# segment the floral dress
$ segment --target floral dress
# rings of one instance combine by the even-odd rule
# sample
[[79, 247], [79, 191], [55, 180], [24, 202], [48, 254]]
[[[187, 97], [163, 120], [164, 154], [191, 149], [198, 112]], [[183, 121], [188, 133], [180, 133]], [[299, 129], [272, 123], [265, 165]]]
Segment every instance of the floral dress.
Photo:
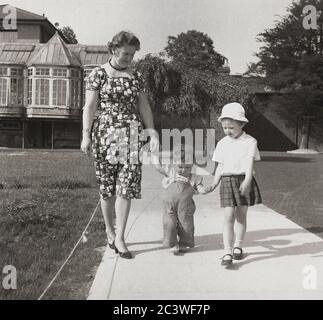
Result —
[[115, 195], [128, 199], [135, 198], [141, 198], [141, 170], [140, 151], [143, 144], [142, 134], [143, 132], [143, 124], [137, 109], [137, 103], [139, 92], [145, 92], [143, 78], [139, 72], [134, 72], [132, 78], [124, 77], [109, 77], [103, 67], [96, 67], [86, 79], [86, 90], [99, 90], [99, 97], [98, 116], [94, 121], [92, 129], [92, 150], [94, 157], [94, 161], [97, 181], [100, 186], [100, 195], [103, 199], [107, 199]]

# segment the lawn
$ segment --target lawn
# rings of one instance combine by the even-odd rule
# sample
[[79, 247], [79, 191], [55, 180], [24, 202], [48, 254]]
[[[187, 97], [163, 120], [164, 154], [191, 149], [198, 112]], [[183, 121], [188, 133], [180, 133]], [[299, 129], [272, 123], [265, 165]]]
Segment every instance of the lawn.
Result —
[[261, 157], [262, 161], [256, 163], [256, 170], [258, 182], [262, 193], [264, 204], [278, 212], [286, 216], [286, 217], [310, 231], [323, 238], [323, 154], [315, 155], [311, 155], [291, 154], [279, 152], [262, 152]]
[[[65, 260], [78, 240], [99, 200], [94, 175], [94, 169], [91, 161], [79, 152], [0, 152], [0, 271], [6, 265], [13, 265], [17, 271], [17, 290], [5, 290], [0, 284], [0, 299], [37, 299], [41, 294]], [[103, 220], [99, 209], [89, 229], [88, 241], [80, 244], [63, 271], [43, 299], [85, 299], [95, 274], [94, 267], [98, 265], [101, 259], [105, 241]]]

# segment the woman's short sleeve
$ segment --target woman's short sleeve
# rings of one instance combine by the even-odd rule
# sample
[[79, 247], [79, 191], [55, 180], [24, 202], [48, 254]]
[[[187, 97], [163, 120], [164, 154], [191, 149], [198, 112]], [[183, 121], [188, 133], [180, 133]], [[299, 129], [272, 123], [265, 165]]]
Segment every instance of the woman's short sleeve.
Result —
[[141, 73], [137, 71], [136, 73], [136, 77], [138, 81], [138, 86], [139, 92], [147, 93], [147, 85], [146, 78]]
[[105, 75], [103, 70], [101, 69], [103, 68], [94, 68], [87, 78], [86, 77], [85, 89], [88, 90], [98, 90], [100, 89], [102, 85], [102, 81], [104, 81], [104, 79]]

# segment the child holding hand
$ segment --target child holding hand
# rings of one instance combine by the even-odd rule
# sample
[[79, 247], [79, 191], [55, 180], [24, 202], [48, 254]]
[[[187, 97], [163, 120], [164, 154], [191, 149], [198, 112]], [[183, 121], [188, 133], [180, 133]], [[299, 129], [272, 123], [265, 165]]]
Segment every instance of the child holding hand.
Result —
[[194, 241], [194, 223], [195, 203], [193, 199], [193, 195], [207, 193], [206, 189], [203, 185], [203, 178], [192, 173], [193, 163], [191, 150], [188, 147], [189, 153], [185, 160], [185, 146], [182, 146], [179, 156], [175, 158], [172, 164], [166, 165], [161, 164], [158, 155], [154, 154], [154, 161], [156, 169], [163, 175], [162, 185], [165, 190], [163, 194], [163, 204], [164, 208], [163, 217], [163, 242], [164, 246], [169, 247], [171, 252], [176, 255], [181, 252], [185, 252], [189, 248], [193, 248], [195, 244]]
[[227, 104], [223, 107], [221, 115], [218, 120], [222, 125], [223, 131], [226, 136], [218, 142], [214, 152], [212, 160], [218, 162], [218, 164], [213, 182], [210, 190], [214, 190], [221, 181], [220, 192], [220, 197], [221, 207], [225, 207], [223, 235], [224, 252], [221, 263], [222, 265], [227, 266], [231, 264], [233, 259], [240, 260], [244, 257], [242, 247], [247, 225], [247, 212], [249, 207], [262, 202], [260, 191], [254, 176], [254, 161], [260, 161], [260, 156], [257, 144], [257, 140], [243, 131], [245, 124], [249, 122], [245, 115], [245, 111], [241, 104], [235, 102]]

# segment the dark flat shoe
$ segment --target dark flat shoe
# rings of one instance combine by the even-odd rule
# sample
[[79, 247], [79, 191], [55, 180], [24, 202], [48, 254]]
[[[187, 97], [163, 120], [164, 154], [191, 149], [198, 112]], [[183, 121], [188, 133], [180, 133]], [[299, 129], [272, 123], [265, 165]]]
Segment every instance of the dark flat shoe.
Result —
[[[221, 265], [226, 266], [227, 266], [231, 265], [233, 261], [232, 262], [233, 257], [232, 254], [226, 254], [222, 257], [221, 261]], [[230, 259], [225, 259], [225, 257], [230, 257]]]
[[[235, 260], [239, 260], [243, 259], [243, 252], [242, 248], [238, 247], [234, 247], [233, 252], [233, 259]], [[234, 252], [237, 251], [239, 252]]]

